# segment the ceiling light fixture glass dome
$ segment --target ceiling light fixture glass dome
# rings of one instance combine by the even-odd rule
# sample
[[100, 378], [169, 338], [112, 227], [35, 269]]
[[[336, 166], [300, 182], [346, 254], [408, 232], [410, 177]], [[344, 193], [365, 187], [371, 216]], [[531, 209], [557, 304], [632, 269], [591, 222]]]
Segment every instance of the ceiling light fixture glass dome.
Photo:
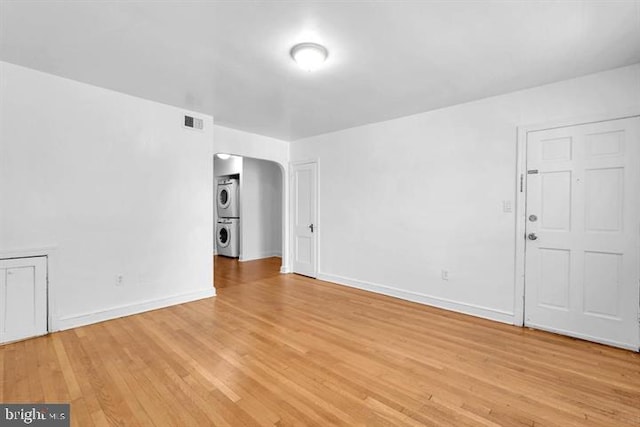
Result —
[[314, 43], [301, 43], [292, 47], [290, 54], [299, 67], [306, 71], [313, 71], [319, 68], [324, 63], [328, 56], [328, 51], [324, 46]]

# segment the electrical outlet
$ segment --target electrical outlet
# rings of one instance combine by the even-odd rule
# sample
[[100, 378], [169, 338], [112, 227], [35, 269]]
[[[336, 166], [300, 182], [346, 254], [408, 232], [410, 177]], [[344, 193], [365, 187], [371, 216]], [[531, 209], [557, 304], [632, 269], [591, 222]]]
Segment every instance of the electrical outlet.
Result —
[[115, 285], [118, 286], [123, 286], [124, 284], [124, 279], [123, 275], [118, 275], [116, 276]]
[[503, 200], [502, 205], [503, 203], [503, 212], [506, 213], [511, 213], [513, 210], [512, 205], [512, 201], [510, 200]]
[[443, 270], [445, 269], [441, 270], [441, 276], [442, 280], [447, 281], [449, 280], [449, 274], [448, 270]]

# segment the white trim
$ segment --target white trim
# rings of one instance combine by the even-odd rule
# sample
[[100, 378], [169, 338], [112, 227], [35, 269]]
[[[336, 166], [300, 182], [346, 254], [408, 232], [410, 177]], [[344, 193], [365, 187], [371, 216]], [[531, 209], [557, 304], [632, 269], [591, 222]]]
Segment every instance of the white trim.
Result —
[[[524, 238], [526, 230], [526, 182], [527, 178], [526, 167], [526, 143], [528, 133], [538, 131], [557, 128], [636, 117], [640, 116], [640, 107], [631, 107], [633, 108], [622, 109], [614, 113], [586, 116], [557, 120], [549, 122], [519, 126], [517, 128], [517, 168], [516, 175], [518, 190], [516, 201], [516, 224], [515, 245], [516, 249], [515, 260], [514, 307], [514, 324], [524, 326], [525, 270], [525, 251], [526, 243]], [[519, 193], [520, 177], [521, 173], [523, 177], [523, 192]], [[618, 343], [609, 343], [593, 339], [594, 341], [617, 346], [622, 346]], [[570, 334], [560, 330], [556, 332], [568, 335]], [[592, 340], [591, 338], [586, 336], [581, 338]]]
[[560, 119], [546, 122], [532, 123], [520, 126], [518, 126], [518, 129], [522, 129], [526, 132], [530, 132], [551, 129], [573, 126], [592, 123], [630, 118], [640, 116], [640, 107], [631, 107], [629, 108], [624, 108], [612, 113], [603, 114], [587, 115], [577, 117]]
[[282, 264], [280, 269], [280, 273], [283, 274], [290, 274], [291, 272], [291, 270], [284, 264]]
[[524, 294], [525, 272], [525, 258], [526, 242], [524, 238], [526, 227], [526, 187], [527, 183], [526, 162], [526, 144], [527, 132], [525, 128], [518, 127], [517, 132], [517, 145], [516, 192], [516, 205], [515, 210], [516, 214], [515, 229], [515, 251], [514, 304], [514, 324], [518, 326], [524, 326]]
[[57, 246], [45, 246], [47, 247], [31, 248], [27, 249], [5, 250], [0, 250], [0, 259], [13, 258], [23, 258], [28, 257], [47, 256], [57, 250]]
[[574, 332], [556, 328], [551, 327], [544, 325], [540, 325], [533, 323], [529, 322], [526, 327], [528, 327], [557, 334], [576, 338], [592, 342], [613, 346], [630, 350], [637, 352], [639, 351], [638, 346], [631, 345], [627, 343], [622, 343], [614, 340], [610, 340], [592, 336], [587, 334], [582, 334]]
[[330, 274], [320, 273], [317, 279], [334, 283], [401, 299], [461, 313], [483, 318], [508, 324], [514, 324], [514, 314], [506, 311], [442, 298], [396, 288], [388, 286], [339, 276]]
[[282, 183], [282, 193], [281, 216], [282, 214], [281, 234], [282, 266], [288, 267], [289, 263], [290, 246], [289, 243], [289, 223], [290, 219], [289, 212], [289, 202], [290, 198], [289, 189], [290, 182], [289, 181], [289, 165], [284, 165], [277, 163], [280, 166]]
[[321, 233], [320, 220], [321, 208], [320, 201], [321, 203], [320, 190], [320, 175], [321, 171], [320, 160], [318, 157], [314, 162], [316, 166], [316, 176], [315, 178], [316, 184], [315, 192], [316, 202], [315, 204], [316, 210], [315, 214], [316, 218], [315, 228], [316, 236], [315, 250], [316, 260], [315, 277], [317, 278], [321, 271], [321, 257], [320, 253]]
[[244, 262], [262, 259], [274, 257], [282, 257], [282, 253], [279, 251], [271, 251], [269, 252], [263, 252], [256, 254], [252, 254], [248, 256], [244, 257], [244, 256], [239, 257], [239, 262]]
[[100, 311], [59, 318], [55, 330], [64, 330], [131, 315], [184, 303], [212, 297], [217, 294], [214, 287], [208, 289], [142, 302], [124, 305]]

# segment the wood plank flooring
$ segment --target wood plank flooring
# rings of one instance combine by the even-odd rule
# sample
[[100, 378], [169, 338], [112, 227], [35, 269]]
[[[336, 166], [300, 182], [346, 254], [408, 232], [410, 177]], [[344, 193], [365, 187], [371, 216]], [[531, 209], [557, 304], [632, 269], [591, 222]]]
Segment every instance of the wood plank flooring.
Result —
[[297, 276], [278, 274], [279, 258], [244, 263], [220, 258], [215, 260], [217, 297], [53, 334], [0, 347], [0, 402], [70, 402], [74, 426], [283, 426], [287, 425], [404, 426], [640, 426], [640, 354], [537, 331], [522, 329]]

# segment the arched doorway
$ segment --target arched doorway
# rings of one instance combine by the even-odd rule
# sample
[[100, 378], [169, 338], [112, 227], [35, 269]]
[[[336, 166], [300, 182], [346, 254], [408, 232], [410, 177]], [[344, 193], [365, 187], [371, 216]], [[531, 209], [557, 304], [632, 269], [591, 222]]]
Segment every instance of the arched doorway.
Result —
[[[286, 231], [287, 215], [286, 180], [283, 166], [273, 161], [244, 156], [218, 153], [214, 157], [214, 186], [215, 190], [214, 215], [214, 237], [213, 242], [214, 262], [229, 268], [239, 268], [250, 269], [244, 263], [260, 260], [268, 260], [267, 265], [276, 268], [278, 272], [286, 272], [287, 244]], [[217, 282], [214, 264], [214, 286], [218, 287]], [[234, 206], [237, 202], [237, 211]]]

